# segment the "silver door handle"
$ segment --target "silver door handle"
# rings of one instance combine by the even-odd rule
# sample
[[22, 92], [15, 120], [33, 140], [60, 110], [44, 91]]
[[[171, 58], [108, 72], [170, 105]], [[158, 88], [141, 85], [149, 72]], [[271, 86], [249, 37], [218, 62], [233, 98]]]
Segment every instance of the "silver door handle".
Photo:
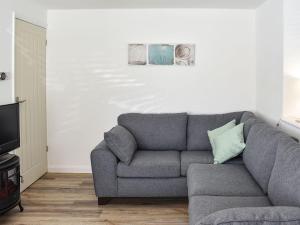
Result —
[[22, 103], [26, 102], [26, 100], [22, 100], [20, 97], [16, 97], [16, 102], [18, 103]]

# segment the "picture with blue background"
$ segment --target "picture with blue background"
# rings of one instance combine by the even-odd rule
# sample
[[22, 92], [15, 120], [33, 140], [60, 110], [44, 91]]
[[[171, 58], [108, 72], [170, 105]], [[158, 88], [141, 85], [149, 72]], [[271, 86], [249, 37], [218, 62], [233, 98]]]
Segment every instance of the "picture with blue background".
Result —
[[174, 63], [174, 47], [173, 45], [163, 44], [150, 44], [148, 50], [149, 64], [156, 65], [173, 65]]

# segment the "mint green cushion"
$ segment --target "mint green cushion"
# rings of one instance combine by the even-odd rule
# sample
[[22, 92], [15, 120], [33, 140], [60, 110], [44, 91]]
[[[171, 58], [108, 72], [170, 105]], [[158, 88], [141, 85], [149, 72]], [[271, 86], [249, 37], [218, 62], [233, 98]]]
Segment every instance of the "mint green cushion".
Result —
[[213, 153], [214, 153], [215, 149], [215, 146], [214, 141], [216, 137], [220, 135], [226, 131], [231, 129], [235, 127], [236, 125], [236, 120], [232, 120], [232, 121], [228, 123], [223, 126], [218, 128], [211, 131], [208, 131], [208, 134], [209, 140], [211, 144]]
[[215, 149], [213, 153], [214, 155], [214, 164], [220, 164], [228, 160], [237, 156], [243, 151], [246, 146], [245, 142], [244, 144], [244, 140], [243, 131], [244, 123], [241, 123], [233, 128], [224, 132], [215, 138], [214, 141]]

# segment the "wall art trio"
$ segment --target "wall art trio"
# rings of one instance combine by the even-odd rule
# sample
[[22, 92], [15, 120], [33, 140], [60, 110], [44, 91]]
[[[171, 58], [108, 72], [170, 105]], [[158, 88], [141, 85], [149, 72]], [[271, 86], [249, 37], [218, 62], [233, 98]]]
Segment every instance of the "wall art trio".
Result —
[[195, 44], [148, 44], [150, 45], [142, 44], [128, 44], [128, 64], [131, 65], [172, 65], [187, 66], [191, 66], [195, 65]]

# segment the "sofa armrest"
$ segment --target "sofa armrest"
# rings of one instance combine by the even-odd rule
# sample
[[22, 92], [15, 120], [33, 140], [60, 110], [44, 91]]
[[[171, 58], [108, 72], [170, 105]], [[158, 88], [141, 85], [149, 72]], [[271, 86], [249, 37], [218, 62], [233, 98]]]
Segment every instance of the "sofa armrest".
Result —
[[234, 208], [218, 211], [207, 216], [198, 222], [197, 225], [270, 225], [274, 224], [287, 225], [296, 225], [300, 224], [300, 207], [280, 207], [272, 206], [270, 207], [254, 207]]
[[117, 173], [116, 175], [117, 167], [117, 163], [118, 161], [116, 157], [109, 149], [106, 145], [104, 141], [100, 142], [91, 153], [91, 163], [94, 182], [95, 192], [98, 197], [117, 197]]

